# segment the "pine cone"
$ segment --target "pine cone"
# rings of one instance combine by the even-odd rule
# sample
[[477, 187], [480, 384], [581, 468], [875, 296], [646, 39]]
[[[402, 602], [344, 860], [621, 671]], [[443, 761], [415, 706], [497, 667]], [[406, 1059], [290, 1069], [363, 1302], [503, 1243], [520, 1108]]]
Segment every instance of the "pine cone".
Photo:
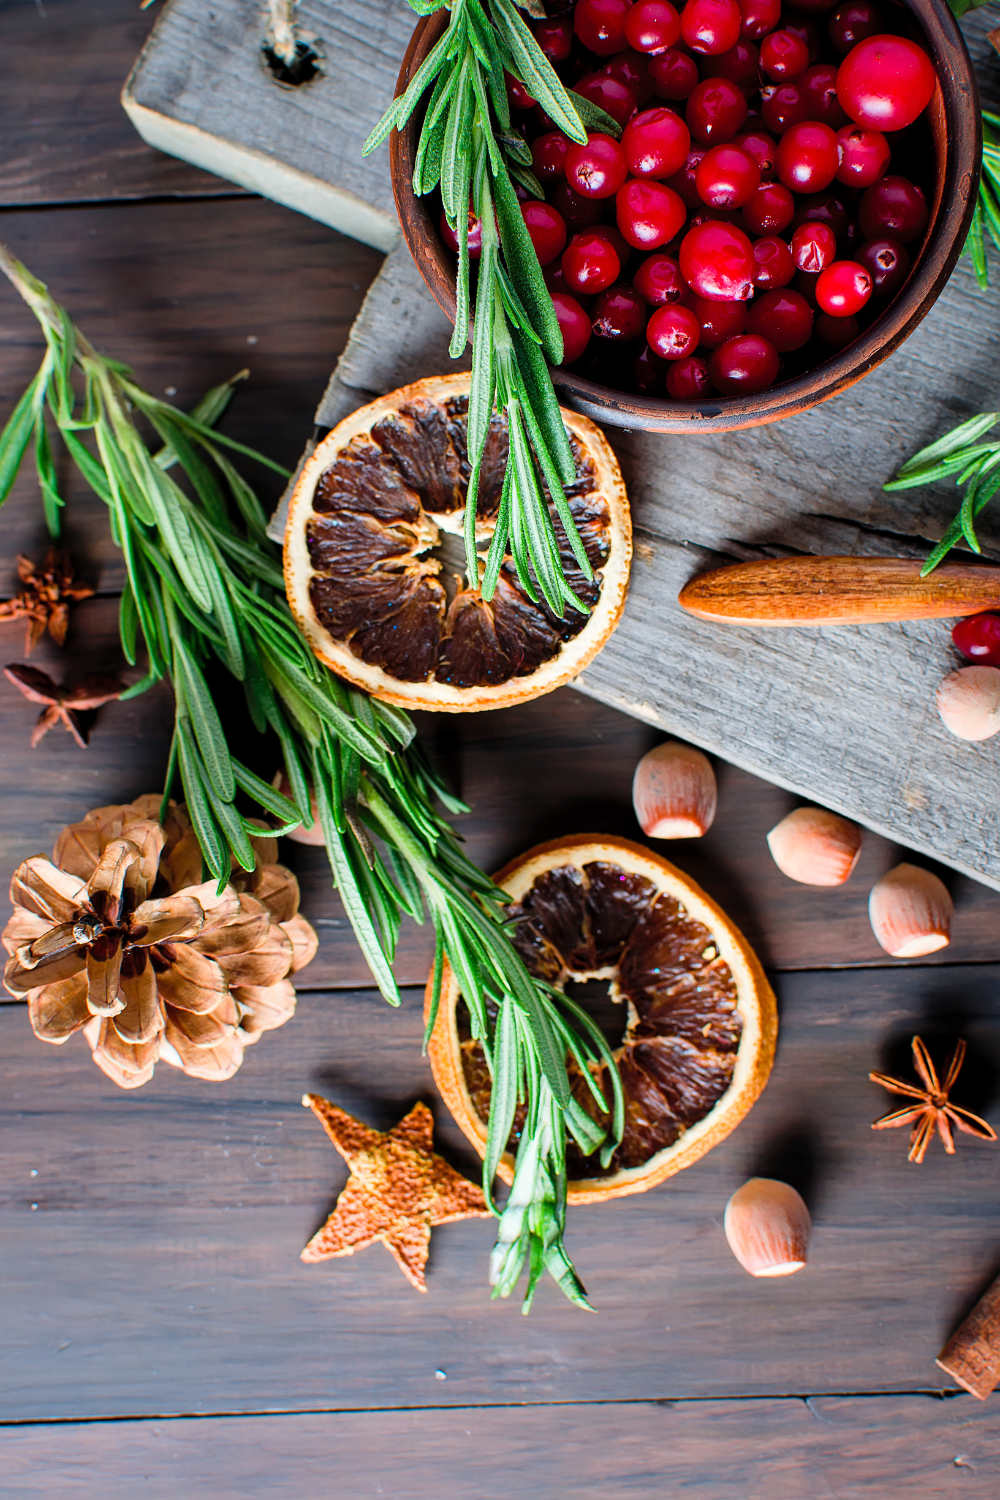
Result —
[[276, 863], [275, 839], [252, 840], [259, 864], [250, 875], [240, 869], [220, 895], [214, 881], [202, 882], [202, 855], [185, 807], [171, 802], [163, 825], [157, 821], [161, 798], [152, 793], [128, 805], [97, 808], [59, 834], [51, 862], [40, 854], [23, 862], [12, 877], [11, 896], [15, 909], [1, 937], [10, 956], [3, 979], [10, 994], [26, 998], [32, 1027], [39, 1038], [59, 1045], [82, 1029], [98, 1066], [120, 1087], [135, 1088], [150, 1080], [158, 1057], [200, 1079], [221, 1081], [232, 1076], [242, 1063], [244, 1047], [288, 1020], [295, 1010], [295, 990], [288, 976], [307, 964], [317, 951], [316, 932], [298, 913], [299, 889], [293, 873]]

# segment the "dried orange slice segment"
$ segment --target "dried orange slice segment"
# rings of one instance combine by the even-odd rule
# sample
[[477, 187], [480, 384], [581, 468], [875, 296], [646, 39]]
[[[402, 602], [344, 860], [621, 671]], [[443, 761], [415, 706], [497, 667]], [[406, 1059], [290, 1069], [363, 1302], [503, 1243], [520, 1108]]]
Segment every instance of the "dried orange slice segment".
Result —
[[[567, 1144], [568, 1200], [592, 1202], [643, 1191], [693, 1163], [728, 1135], [760, 1095], [772, 1068], [777, 1034], [777, 1004], [757, 956], [731, 920], [689, 877], [665, 860], [628, 840], [585, 835], [540, 845], [505, 867], [495, 880], [510, 895], [515, 943], [531, 973], [570, 993], [608, 1029], [611, 1020], [617, 1033], [611, 1040], [625, 1098], [625, 1134], [606, 1170], [595, 1155], [585, 1158], [571, 1139]], [[491, 1081], [483, 1050], [471, 1035], [468, 1010], [446, 963], [439, 1013], [428, 1049], [435, 1081], [456, 1122], [481, 1155], [485, 1154]], [[569, 1070], [574, 1097], [594, 1117], [606, 1124], [581, 1076], [575, 1075]], [[510, 1183], [515, 1160], [509, 1150], [498, 1167], [501, 1178]], [[523, 1118], [523, 1105], [516, 1116], [510, 1143], [514, 1150]], [[596, 1074], [605, 1097], [611, 1099], [606, 1079]], [[607, 992], [603, 1004], [593, 998], [595, 988]]]
[[[330, 432], [307, 461], [293, 491], [285, 537], [284, 568], [289, 606], [316, 655], [341, 676], [388, 702], [411, 708], [462, 711], [497, 708], [538, 696], [572, 679], [594, 658], [619, 620], [625, 597], [631, 553], [631, 530], [626, 492], [616, 460], [598, 427], [572, 411], [562, 411], [576, 462], [576, 477], [565, 493], [595, 574], [592, 582], [583, 577], [555, 511], [551, 513], [568, 583], [591, 613], [568, 608], [562, 620], [528, 597], [508, 556], [489, 604], [465, 577], [463, 522], [469, 467], [466, 444], [467, 373], [426, 379], [399, 389], [353, 413]], [[494, 416], [482, 466], [477, 534], [483, 559], [489, 546], [507, 463], [506, 420]]]

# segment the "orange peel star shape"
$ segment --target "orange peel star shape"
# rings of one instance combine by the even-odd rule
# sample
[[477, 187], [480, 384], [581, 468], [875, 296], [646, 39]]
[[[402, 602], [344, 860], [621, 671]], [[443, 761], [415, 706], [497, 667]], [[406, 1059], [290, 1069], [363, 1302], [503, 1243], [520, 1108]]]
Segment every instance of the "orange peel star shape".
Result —
[[481, 1188], [459, 1174], [433, 1150], [433, 1115], [421, 1101], [388, 1133], [375, 1132], [319, 1095], [305, 1094], [301, 1103], [312, 1109], [352, 1172], [329, 1218], [300, 1254], [303, 1261], [312, 1262], [353, 1254], [379, 1240], [387, 1246], [412, 1286], [426, 1293], [425, 1271], [432, 1227], [474, 1217], [492, 1217]]

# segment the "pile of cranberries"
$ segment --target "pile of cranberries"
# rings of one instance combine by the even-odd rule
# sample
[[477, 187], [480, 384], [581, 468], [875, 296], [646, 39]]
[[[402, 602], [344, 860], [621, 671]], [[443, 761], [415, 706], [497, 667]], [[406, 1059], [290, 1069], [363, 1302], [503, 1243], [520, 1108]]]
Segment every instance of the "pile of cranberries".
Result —
[[[881, 11], [874, 0], [800, 0], [794, 11], [778, 0], [687, 0], [679, 10], [668, 0], [579, 0], [568, 13], [533, 24], [534, 35], [566, 85], [591, 100], [623, 126], [621, 139], [595, 131], [584, 146], [569, 141], [519, 83], [508, 81], [513, 120], [531, 146], [534, 170], [547, 201], [522, 199], [522, 213], [540, 259], [563, 333], [566, 365], [605, 385], [681, 401], [757, 392], [806, 369], [853, 341], [903, 285], [910, 268], [909, 250], [928, 226], [927, 177], [934, 153], [922, 114], [934, 91], [935, 69], [919, 43], [887, 30], [899, 9]], [[470, 221], [470, 252], [476, 254], [478, 225]], [[453, 249], [457, 243], [442, 216], [442, 234]]]

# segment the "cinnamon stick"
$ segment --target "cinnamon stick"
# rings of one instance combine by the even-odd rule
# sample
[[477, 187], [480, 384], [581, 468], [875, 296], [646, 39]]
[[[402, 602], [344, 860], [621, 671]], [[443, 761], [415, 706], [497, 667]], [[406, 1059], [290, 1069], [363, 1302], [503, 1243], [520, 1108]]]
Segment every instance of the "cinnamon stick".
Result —
[[956, 1380], [958, 1384], [978, 1399], [985, 1401], [1000, 1379], [1000, 1277], [999, 1275], [946, 1345], [936, 1360], [937, 1365]]

